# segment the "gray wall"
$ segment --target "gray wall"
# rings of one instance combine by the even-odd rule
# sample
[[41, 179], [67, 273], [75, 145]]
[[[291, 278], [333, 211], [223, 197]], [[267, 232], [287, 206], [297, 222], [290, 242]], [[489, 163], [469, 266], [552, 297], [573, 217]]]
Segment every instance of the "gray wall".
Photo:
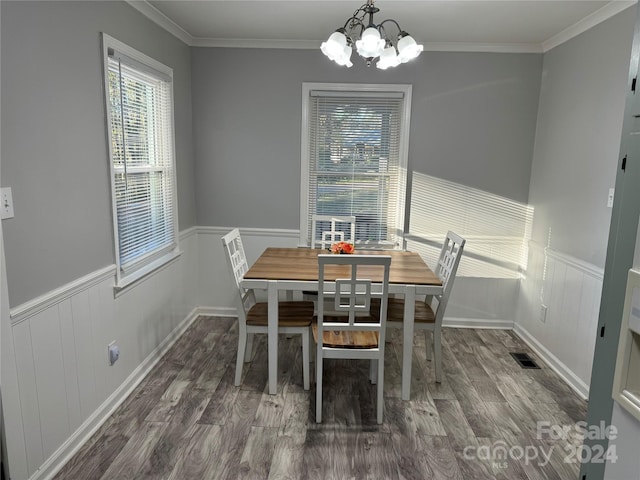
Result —
[[477, 188], [521, 202], [527, 202], [542, 62], [542, 55], [532, 54], [449, 53], [424, 52], [416, 62], [385, 72], [366, 67], [359, 57], [351, 69], [337, 67], [316, 50], [290, 50], [193, 48], [192, 56], [194, 139], [197, 176], [197, 224], [205, 226], [229, 226], [298, 229], [299, 225], [301, 89], [303, 82], [371, 83], [400, 83], [414, 85], [409, 153], [410, 169]]
[[608, 189], [614, 187], [623, 117], [626, 85], [636, 8], [630, 8], [546, 53], [544, 59], [540, 103], [531, 180], [529, 203], [534, 207], [533, 240], [551, 248], [600, 267], [604, 267], [611, 211], [607, 206]]
[[100, 32], [105, 32], [173, 68], [179, 215], [180, 229], [195, 225], [194, 165], [192, 149], [191, 76], [189, 48], [124, 2], [19, 2], [1, 1], [1, 48], [2, 186], [12, 186], [15, 206], [15, 218], [3, 222], [10, 304], [15, 306], [114, 262], [109, 167], [106, 141]]

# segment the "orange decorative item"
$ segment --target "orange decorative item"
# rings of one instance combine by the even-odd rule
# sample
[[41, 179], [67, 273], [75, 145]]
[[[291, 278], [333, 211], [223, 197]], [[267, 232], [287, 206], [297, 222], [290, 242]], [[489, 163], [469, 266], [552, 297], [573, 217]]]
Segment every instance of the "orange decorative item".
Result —
[[343, 241], [339, 241], [331, 245], [330, 249], [329, 249], [331, 253], [336, 254], [351, 254], [354, 252], [355, 248], [354, 244], [347, 242]]

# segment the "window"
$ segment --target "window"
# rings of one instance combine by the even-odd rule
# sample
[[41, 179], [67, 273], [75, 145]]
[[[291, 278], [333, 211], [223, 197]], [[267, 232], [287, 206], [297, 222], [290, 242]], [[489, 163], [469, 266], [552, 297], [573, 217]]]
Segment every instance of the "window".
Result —
[[160, 63], [108, 36], [103, 33], [106, 109], [110, 159], [116, 258], [118, 269], [117, 286], [123, 287], [166, 262], [177, 255], [177, 211], [175, 182], [172, 81], [172, 70]]
[[403, 244], [408, 139], [411, 95], [411, 85], [310, 84], [306, 82], [303, 86], [303, 108], [300, 243], [309, 246], [312, 215], [352, 215], [356, 217], [356, 243], [359, 247], [386, 248], [401, 248]]

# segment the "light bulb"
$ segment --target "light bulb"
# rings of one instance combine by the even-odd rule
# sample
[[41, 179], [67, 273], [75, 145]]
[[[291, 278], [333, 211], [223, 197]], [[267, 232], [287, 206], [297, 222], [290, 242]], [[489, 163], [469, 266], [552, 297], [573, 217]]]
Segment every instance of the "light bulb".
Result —
[[393, 46], [389, 45], [388, 47], [384, 49], [376, 65], [377, 68], [380, 69], [385, 70], [390, 67], [395, 67], [399, 65], [400, 61]]
[[353, 66], [352, 61], [351, 63], [350, 58], [352, 53], [352, 49], [350, 45], [346, 45], [344, 48], [343, 53], [335, 60], [338, 64], [342, 66], [346, 66], [349, 68]]
[[385, 45], [385, 40], [381, 38], [378, 30], [374, 27], [368, 27], [362, 34], [361, 39], [356, 42], [357, 52], [363, 57], [367, 58], [380, 56]]
[[336, 31], [330, 35], [327, 41], [321, 44], [321, 49], [322, 53], [326, 55], [330, 59], [334, 61], [341, 55], [342, 55], [346, 46], [347, 40], [345, 34], [340, 31]]
[[405, 32], [398, 41], [397, 45], [398, 49], [398, 56], [401, 63], [405, 63], [412, 59], [416, 58], [423, 50], [423, 45], [417, 44], [413, 38]]

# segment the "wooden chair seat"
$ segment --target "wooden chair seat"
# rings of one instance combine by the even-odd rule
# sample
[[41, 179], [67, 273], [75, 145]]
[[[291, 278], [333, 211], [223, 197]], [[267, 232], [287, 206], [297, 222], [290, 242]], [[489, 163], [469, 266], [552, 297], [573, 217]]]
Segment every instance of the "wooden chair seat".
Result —
[[[414, 316], [415, 314], [414, 323], [435, 323], [436, 315], [430, 305], [421, 300], [415, 300]], [[389, 298], [388, 303], [387, 322], [403, 322], [404, 318], [404, 298]], [[379, 299], [372, 299], [372, 312], [379, 311], [380, 305]]]
[[[329, 348], [342, 348], [367, 349], [378, 348], [379, 342], [379, 333], [375, 331], [346, 331], [324, 330], [322, 345]], [[318, 343], [318, 328], [316, 319], [313, 320], [312, 329], [315, 342]], [[325, 317], [329, 322], [337, 321], [337, 319], [329, 317]]]
[[[280, 302], [278, 306], [278, 325], [282, 327], [299, 327], [310, 326], [314, 311], [314, 303], [311, 301], [293, 301], [289, 302]], [[267, 327], [268, 323], [268, 304], [265, 302], [259, 302], [252, 306], [248, 312], [246, 319], [247, 325]]]

